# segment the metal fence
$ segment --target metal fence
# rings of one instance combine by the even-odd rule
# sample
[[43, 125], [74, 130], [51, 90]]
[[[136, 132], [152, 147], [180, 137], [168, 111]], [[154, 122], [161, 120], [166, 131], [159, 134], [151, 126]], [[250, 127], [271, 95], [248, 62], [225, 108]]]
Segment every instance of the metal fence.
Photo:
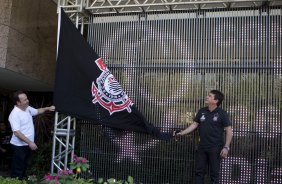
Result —
[[[118, 15], [95, 15], [91, 17], [91, 22], [88, 26], [88, 41], [94, 49], [103, 59], [129, 96], [148, 120], [165, 131], [171, 131], [177, 128], [185, 128], [192, 122], [192, 118], [200, 107], [204, 106], [204, 98], [210, 89], [220, 89], [227, 97], [221, 106], [229, 112], [233, 128], [234, 136], [229, 157], [222, 162], [221, 173], [221, 183], [227, 184], [262, 183], [282, 183], [282, 144], [281, 140], [282, 104], [282, 63], [281, 56], [282, 48], [281, 43], [282, 35], [282, 7], [265, 7], [258, 9], [238, 9], [230, 11], [204, 10], [169, 13], [146, 13]], [[133, 176], [136, 180], [145, 184], [155, 183], [160, 184], [168, 183], [173, 184], [193, 183], [195, 152], [197, 148], [198, 136], [197, 131], [178, 140], [161, 141], [146, 135], [133, 132], [120, 132], [91, 122], [81, 121], [81, 127], [80, 148], [82, 155], [89, 158], [94, 177], [113, 177], [121, 179], [129, 175]]]

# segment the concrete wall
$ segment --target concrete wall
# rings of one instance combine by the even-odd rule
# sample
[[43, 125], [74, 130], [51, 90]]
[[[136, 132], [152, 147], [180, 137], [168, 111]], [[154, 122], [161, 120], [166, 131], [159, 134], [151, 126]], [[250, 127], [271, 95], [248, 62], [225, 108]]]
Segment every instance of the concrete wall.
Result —
[[5, 67], [7, 51], [8, 43], [8, 37], [10, 22], [11, 10], [12, 2], [8, 0], [0, 0], [0, 67]]
[[53, 1], [49, 0], [0, 0], [0, 67], [4, 68], [8, 70], [40, 82], [53, 86], [55, 74], [56, 51], [57, 31], [57, 14], [56, 10], [57, 6]]

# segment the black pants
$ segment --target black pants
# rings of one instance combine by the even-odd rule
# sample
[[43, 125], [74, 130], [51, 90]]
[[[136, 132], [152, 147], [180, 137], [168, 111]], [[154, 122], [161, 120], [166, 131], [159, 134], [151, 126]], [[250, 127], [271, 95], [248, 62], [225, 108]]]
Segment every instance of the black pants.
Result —
[[14, 178], [18, 177], [21, 180], [25, 178], [26, 176], [26, 171], [31, 151], [29, 147], [30, 146], [19, 146], [11, 145], [12, 150], [13, 154], [12, 161], [11, 173], [11, 177]]
[[206, 173], [207, 167], [208, 166], [209, 166], [210, 172], [210, 183], [213, 184], [218, 184], [219, 182], [219, 175], [221, 158], [220, 156], [221, 148], [215, 148], [207, 149], [199, 148], [197, 152], [196, 164], [195, 177], [195, 183], [198, 184], [204, 184], [204, 178]]

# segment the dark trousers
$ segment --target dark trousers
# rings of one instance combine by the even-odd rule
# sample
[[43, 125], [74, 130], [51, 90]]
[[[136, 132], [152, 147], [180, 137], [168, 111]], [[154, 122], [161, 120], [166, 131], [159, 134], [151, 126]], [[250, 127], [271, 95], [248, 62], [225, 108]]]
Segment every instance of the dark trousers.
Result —
[[31, 151], [29, 147], [30, 146], [19, 146], [11, 145], [12, 150], [13, 154], [12, 161], [11, 173], [11, 177], [14, 178], [18, 177], [21, 180], [25, 178], [26, 176], [26, 171]]
[[196, 164], [195, 175], [195, 183], [198, 184], [204, 184], [204, 178], [206, 173], [207, 167], [208, 166], [209, 166], [210, 172], [210, 183], [213, 184], [218, 184], [219, 182], [219, 175], [221, 158], [220, 156], [221, 148], [215, 148], [207, 149], [199, 148], [197, 152]]

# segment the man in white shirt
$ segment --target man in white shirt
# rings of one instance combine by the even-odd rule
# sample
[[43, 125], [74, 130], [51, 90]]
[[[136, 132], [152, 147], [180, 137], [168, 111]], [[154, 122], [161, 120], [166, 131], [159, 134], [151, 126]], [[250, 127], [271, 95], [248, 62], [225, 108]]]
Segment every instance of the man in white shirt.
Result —
[[25, 93], [21, 91], [18, 91], [13, 94], [13, 100], [15, 105], [9, 116], [9, 120], [13, 133], [10, 143], [12, 148], [13, 154], [11, 173], [11, 177], [15, 178], [18, 177], [21, 181], [25, 177], [25, 173], [27, 168], [27, 165], [31, 150], [36, 150], [37, 146], [34, 142], [34, 136], [35, 134], [33, 120], [32, 116], [36, 116], [36, 115], [44, 113], [46, 111], [54, 111], [55, 107], [53, 106], [36, 109], [30, 106], [29, 105], [29, 101]]

